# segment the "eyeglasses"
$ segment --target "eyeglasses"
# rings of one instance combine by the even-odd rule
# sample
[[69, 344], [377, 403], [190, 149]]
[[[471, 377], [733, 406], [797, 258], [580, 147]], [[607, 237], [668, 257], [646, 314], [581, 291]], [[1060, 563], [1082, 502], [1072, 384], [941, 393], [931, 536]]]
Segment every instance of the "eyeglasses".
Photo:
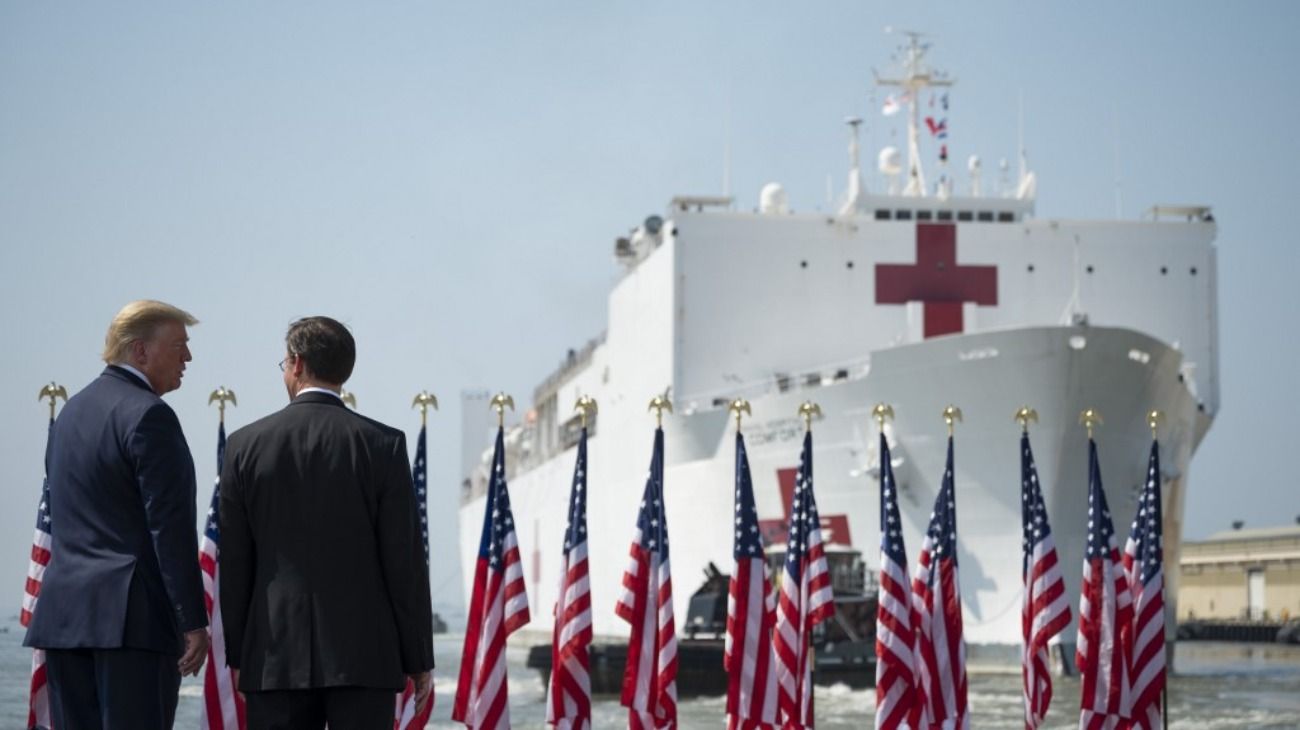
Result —
[[289, 355], [278, 363], [279, 370], [282, 372], [285, 372], [286, 366], [295, 356], [293, 355]]

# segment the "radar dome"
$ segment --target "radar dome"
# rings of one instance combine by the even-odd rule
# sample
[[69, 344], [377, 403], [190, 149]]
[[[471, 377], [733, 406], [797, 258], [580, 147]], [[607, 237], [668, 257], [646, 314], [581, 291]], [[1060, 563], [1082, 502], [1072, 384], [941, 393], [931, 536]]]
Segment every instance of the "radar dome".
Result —
[[894, 176], [901, 174], [902, 161], [900, 152], [896, 147], [890, 146], [882, 148], [878, 156], [878, 168], [882, 174]]
[[760, 193], [760, 211], [764, 214], [784, 214], [789, 213], [787, 193], [779, 183], [771, 182], [763, 186]]

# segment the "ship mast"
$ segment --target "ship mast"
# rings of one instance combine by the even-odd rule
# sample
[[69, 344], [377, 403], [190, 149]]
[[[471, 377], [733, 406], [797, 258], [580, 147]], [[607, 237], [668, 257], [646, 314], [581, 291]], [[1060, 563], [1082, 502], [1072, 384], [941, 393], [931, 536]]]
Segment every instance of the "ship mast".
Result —
[[903, 76], [896, 78], [883, 78], [875, 74], [877, 86], [896, 87], [902, 91], [908, 107], [908, 182], [903, 192], [905, 196], [925, 197], [927, 188], [920, 159], [919, 140], [919, 97], [922, 90], [929, 87], [950, 87], [954, 82], [941, 72], [933, 71], [924, 63], [924, 56], [930, 45], [920, 43], [923, 34], [912, 31], [900, 31], [908, 37], [910, 43], [901, 50], [905, 54], [902, 66]]

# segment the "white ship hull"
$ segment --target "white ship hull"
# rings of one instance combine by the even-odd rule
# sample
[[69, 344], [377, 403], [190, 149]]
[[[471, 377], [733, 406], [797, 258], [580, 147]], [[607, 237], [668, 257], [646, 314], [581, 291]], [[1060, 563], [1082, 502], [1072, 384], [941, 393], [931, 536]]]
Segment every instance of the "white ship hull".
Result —
[[[876, 350], [866, 365], [830, 384], [790, 388], [754, 398], [745, 431], [760, 519], [784, 521], [779, 472], [796, 468], [802, 427], [795, 410], [804, 399], [819, 402], [826, 417], [814, 423], [815, 489], [827, 539], [860, 550], [871, 571], [879, 568], [877, 433], [869, 411], [876, 402], [892, 403], [897, 417], [889, 429], [909, 557], [915, 561], [942, 472], [947, 439], [939, 411], [952, 402], [966, 413], [955, 439], [959, 558], [966, 638], [972, 646], [1012, 646], [1020, 644], [1021, 542], [1018, 427], [1011, 418], [1016, 406], [1031, 404], [1040, 415], [1030, 434], [1069, 594], [1077, 597], [1085, 539], [1087, 470], [1085, 434], [1077, 419], [1083, 408], [1097, 408], [1106, 419], [1096, 435], [1104, 479], [1118, 534], [1126, 534], [1144, 476], [1150, 437], [1144, 414], [1156, 408], [1169, 419], [1161, 431], [1167, 564], [1177, 565], [1189, 461], [1211, 420], [1184, 383], [1181, 352], [1144, 334], [1119, 327], [1021, 327], [937, 338]], [[735, 425], [722, 407], [665, 418], [666, 458], [665, 486], [678, 625], [685, 621], [687, 604], [710, 561], [727, 572], [731, 563]], [[595, 633], [613, 638], [627, 635], [627, 627], [613, 614], [650, 455], [653, 421], [638, 405], [602, 402], [600, 427], [589, 443], [589, 554]], [[556, 595], [574, 453], [571, 447], [526, 472], [512, 475], [509, 486], [527, 583], [534, 632], [549, 632]], [[466, 500], [460, 512], [461, 559], [467, 597], [470, 589], [483, 517], [482, 495]], [[1175, 611], [1177, 571], [1166, 571], [1168, 615]], [[1073, 640], [1073, 625], [1061, 637]]]

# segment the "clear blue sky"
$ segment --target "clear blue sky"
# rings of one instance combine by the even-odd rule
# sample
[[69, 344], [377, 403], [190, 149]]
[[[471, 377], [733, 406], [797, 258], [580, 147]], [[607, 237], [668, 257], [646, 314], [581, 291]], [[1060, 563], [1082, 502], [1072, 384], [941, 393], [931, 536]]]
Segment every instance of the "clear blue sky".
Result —
[[1297, 406], [1294, 280], [1300, 261], [1293, 225], [1297, 140], [1300, 6], [1285, 2], [1216, 4], [838, 3], [550, 3], [510, 9], [447, 3], [56, 3], [0, 2], [0, 312], [8, 345], [0, 369], [0, 587], [9, 586], [16, 613], [41, 476], [45, 412], [34, 396], [52, 378], [76, 390], [95, 376], [104, 329], [115, 310], [133, 298], [158, 297], [189, 309], [203, 321], [192, 331], [194, 358], [182, 389], [170, 396], [197, 456], [201, 504], [210, 497], [216, 418], [206, 395], [222, 383], [240, 395], [229, 424], [234, 428], [284, 404], [278, 362], [286, 323], [303, 314], [330, 313], [353, 326], [361, 352], [353, 383], [363, 412], [416, 433], [411, 395], [427, 387], [445, 403], [430, 425], [435, 600], [460, 605], [453, 534], [459, 466], [458, 393], [464, 388], [506, 389], [522, 404], [565, 352], [603, 329], [613, 239], [676, 194], [720, 192], [725, 141], [730, 136], [732, 189], [749, 208], [763, 182], [781, 181], [799, 210], [823, 205], [827, 174], [842, 188], [845, 170], [843, 116], [866, 115], [870, 154], [888, 135], [869, 104], [871, 67], [884, 67], [897, 39], [881, 32], [887, 24], [934, 33], [934, 61], [958, 77], [951, 116], [953, 158], [1015, 156], [1018, 94], [1024, 93], [1026, 146], [1040, 181], [1040, 217], [1113, 217], [1118, 149], [1125, 218], [1155, 203], [1210, 203], [1218, 219], [1222, 411], [1193, 463], [1186, 534], [1200, 538], [1239, 518], [1254, 526], [1292, 522], [1300, 507], [1291, 453]]

